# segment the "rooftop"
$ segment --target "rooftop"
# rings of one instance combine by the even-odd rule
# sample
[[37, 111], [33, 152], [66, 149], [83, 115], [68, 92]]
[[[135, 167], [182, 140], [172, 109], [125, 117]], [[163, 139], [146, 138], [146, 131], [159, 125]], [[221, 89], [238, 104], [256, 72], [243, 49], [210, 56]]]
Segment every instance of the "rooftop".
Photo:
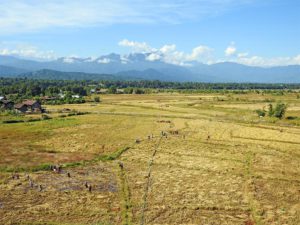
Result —
[[35, 104], [36, 103], [38, 102], [35, 100], [26, 100], [21, 103], [28, 106], [31, 106]]

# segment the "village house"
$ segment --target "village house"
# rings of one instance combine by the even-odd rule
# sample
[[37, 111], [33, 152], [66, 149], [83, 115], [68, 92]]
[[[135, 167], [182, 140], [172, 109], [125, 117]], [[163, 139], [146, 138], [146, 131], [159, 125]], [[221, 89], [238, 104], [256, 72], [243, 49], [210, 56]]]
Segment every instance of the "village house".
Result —
[[72, 98], [75, 98], [79, 99], [80, 97], [80, 95], [76, 94], [77, 95], [72, 95]]
[[108, 89], [101, 88], [98, 92], [97, 90], [97, 94], [107, 94], [108, 93]]
[[56, 97], [44, 96], [40, 98], [42, 102], [43, 101], [44, 102], [56, 100], [58, 98]]
[[94, 88], [90, 90], [90, 93], [93, 94], [97, 94], [101, 93], [100, 90], [100, 88]]
[[26, 100], [21, 103], [15, 105], [15, 109], [20, 112], [25, 113], [39, 113], [43, 112], [43, 110], [40, 103], [38, 101], [34, 100]]
[[60, 92], [58, 95], [60, 99], [61, 97], [61, 99], [64, 98], [66, 95], [64, 93]]
[[117, 93], [120, 94], [124, 94], [124, 89], [117, 89]]

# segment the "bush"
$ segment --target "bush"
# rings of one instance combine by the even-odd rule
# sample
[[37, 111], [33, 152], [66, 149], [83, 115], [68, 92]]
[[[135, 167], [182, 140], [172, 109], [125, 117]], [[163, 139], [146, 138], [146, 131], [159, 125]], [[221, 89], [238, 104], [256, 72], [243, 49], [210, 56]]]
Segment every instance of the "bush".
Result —
[[[277, 103], [275, 107], [271, 104], [268, 105], [268, 111], [262, 110], [261, 109], [255, 110], [258, 116], [263, 117], [268, 113], [268, 116], [271, 117], [275, 117], [281, 119], [283, 118], [286, 112], [288, 105], [283, 103]], [[289, 119], [291, 119], [290, 117]]]
[[272, 117], [273, 116], [275, 112], [274, 113], [273, 105], [271, 104], [269, 104], [268, 115], [270, 117]]
[[282, 103], [278, 103], [275, 108], [274, 111], [274, 116], [280, 119], [282, 119], [284, 116], [286, 112], [287, 108], [287, 104]]
[[[268, 105], [268, 116], [271, 117], [275, 117], [281, 119], [283, 118], [286, 112], [288, 105], [283, 103], [277, 103], [275, 107], [271, 104]], [[266, 112], [267, 111], [261, 110], [256, 110], [256, 113], [260, 116], [265, 116]]]
[[266, 111], [264, 110], [259, 109], [255, 111], [259, 117], [265, 117], [266, 113]]
[[140, 89], [135, 89], [133, 92], [136, 94], [144, 94], [145, 93], [144, 90]]
[[112, 86], [108, 89], [108, 93], [111, 94], [116, 94], [117, 92], [117, 87], [113, 86]]

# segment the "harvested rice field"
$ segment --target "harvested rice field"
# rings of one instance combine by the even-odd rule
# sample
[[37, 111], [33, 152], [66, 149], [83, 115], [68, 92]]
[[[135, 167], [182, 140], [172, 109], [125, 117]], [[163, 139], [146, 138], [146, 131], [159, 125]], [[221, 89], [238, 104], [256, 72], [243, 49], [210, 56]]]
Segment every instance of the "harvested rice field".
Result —
[[[38, 115], [26, 115], [24, 121], [19, 123], [0, 123], [0, 224], [175, 224], [221, 224], [252, 225], [256, 224], [293, 225], [300, 225], [300, 118], [300, 101], [293, 93], [282, 96], [262, 96], [258, 94], [193, 94], [186, 95], [174, 94], [130, 95], [100, 95], [101, 103], [93, 103], [62, 105], [46, 105], [47, 114], [51, 119], [34, 121], [27, 119]], [[258, 117], [254, 110], [267, 107], [271, 98], [273, 102], [281, 101], [290, 104], [283, 120], [266, 117]], [[67, 109], [83, 113], [69, 116], [63, 111]]]

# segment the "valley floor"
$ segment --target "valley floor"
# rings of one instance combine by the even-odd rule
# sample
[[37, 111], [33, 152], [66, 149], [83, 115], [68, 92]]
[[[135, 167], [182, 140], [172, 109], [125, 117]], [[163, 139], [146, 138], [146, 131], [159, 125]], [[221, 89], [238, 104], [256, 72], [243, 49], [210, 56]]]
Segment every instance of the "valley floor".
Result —
[[[292, 94], [281, 96], [262, 96], [258, 94], [238, 95], [224, 95], [204, 94], [200, 95], [159, 94], [155, 95], [102, 95], [100, 104], [92, 104], [46, 106], [51, 119], [31, 122], [4, 124], [0, 124], [0, 224], [242, 224], [250, 225], [259, 224], [300, 224], [300, 129], [298, 117], [300, 117], [300, 101]], [[267, 105], [268, 98], [289, 103], [288, 115], [296, 119], [276, 121], [268, 118], [259, 118], [253, 111]], [[67, 116], [61, 111], [66, 108], [89, 113], [82, 115]], [[58, 173], [48, 170], [49, 165], [62, 164], [62, 171]], [[91, 185], [91, 191], [85, 184]]]

